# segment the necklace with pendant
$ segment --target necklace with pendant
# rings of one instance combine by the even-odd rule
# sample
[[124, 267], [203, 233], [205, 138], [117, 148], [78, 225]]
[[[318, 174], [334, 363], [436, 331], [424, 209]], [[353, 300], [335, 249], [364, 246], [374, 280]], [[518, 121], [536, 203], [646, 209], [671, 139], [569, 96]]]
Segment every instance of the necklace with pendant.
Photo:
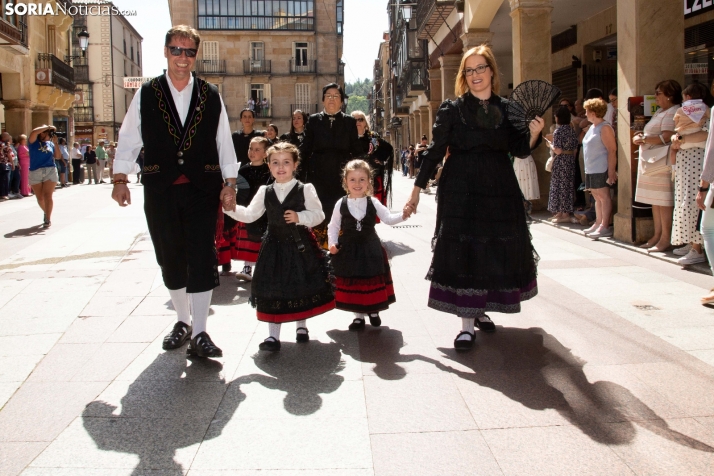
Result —
[[487, 100], [480, 100], [479, 98], [479, 105], [482, 106], [485, 113], [486, 114], [488, 114], [488, 107], [489, 101]]

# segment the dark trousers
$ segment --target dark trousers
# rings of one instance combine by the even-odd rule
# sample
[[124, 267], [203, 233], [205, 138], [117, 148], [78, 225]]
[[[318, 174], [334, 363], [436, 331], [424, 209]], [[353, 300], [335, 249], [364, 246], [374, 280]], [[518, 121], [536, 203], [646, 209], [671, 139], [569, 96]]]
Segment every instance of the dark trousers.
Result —
[[10, 189], [10, 185], [11, 165], [7, 164], [0, 164], [0, 197], [8, 197]]
[[72, 159], [72, 180], [73, 184], [81, 184], [82, 159]]
[[211, 290], [219, 285], [215, 241], [216, 223], [219, 204], [220, 187], [210, 193], [197, 188], [191, 183], [172, 185], [167, 189], [157, 190], [150, 186], [144, 188], [144, 206], [149, 231], [154, 245], [157, 261], [161, 269], [164, 283], [170, 291], [186, 287], [187, 293], [197, 293]]
[[10, 189], [11, 193], [16, 194], [20, 194], [20, 167], [18, 166], [13, 170], [11, 174], [10, 185]]

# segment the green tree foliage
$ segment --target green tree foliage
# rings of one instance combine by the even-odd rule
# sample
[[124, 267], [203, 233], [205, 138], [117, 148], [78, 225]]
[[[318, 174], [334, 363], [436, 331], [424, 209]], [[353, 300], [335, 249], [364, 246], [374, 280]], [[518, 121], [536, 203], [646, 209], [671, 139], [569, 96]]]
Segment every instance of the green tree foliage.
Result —
[[366, 98], [372, 93], [373, 85], [373, 81], [368, 78], [361, 80], [358, 78], [356, 82], [352, 83], [347, 83], [345, 86], [345, 92], [349, 97], [347, 108], [347, 112], [348, 114], [356, 110], [360, 110], [369, 115], [369, 100]]

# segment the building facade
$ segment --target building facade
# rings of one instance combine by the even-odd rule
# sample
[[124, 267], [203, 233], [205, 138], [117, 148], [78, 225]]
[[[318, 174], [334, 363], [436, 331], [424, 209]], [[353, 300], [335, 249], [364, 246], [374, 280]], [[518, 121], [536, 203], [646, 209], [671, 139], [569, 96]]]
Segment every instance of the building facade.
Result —
[[[123, 89], [123, 77], [142, 77], [142, 44], [143, 38], [123, 15], [75, 15], [73, 25], [73, 40], [76, 98], [73, 104], [75, 128], [75, 140], [83, 144], [97, 144], [99, 140], [115, 141], [127, 110], [135, 91]], [[77, 34], [84, 29], [90, 34], [88, 47], [84, 56], [81, 54]]]
[[[541, 79], [557, 85], [565, 98], [575, 101], [591, 88], [600, 88], [606, 95], [614, 88], [618, 88], [618, 175], [617, 212], [614, 218], [615, 238], [635, 243], [652, 234], [651, 212], [634, 201], [637, 171], [636, 149], [631, 146], [634, 116], [628, 109], [629, 99], [653, 94], [658, 81], [675, 78], [683, 87], [696, 80], [711, 86], [714, 72], [714, 4], [697, 0], [601, 0], [597, 2], [575, 2], [567, 0], [393, 0], [386, 3], [390, 20], [388, 59], [378, 63], [389, 66], [374, 71], [387, 78], [388, 87], [384, 87], [385, 115], [392, 118], [384, 124], [383, 134], [397, 147], [416, 143], [423, 134], [430, 139], [436, 111], [443, 100], [454, 98], [454, 83], [463, 52], [482, 43], [491, 45], [500, 68], [501, 96], [508, 96], [515, 85], [529, 79]], [[549, 155], [544, 145], [533, 153], [538, 167], [541, 198], [535, 207], [546, 208], [550, 176], [543, 168]], [[545, 117], [549, 126], [553, 117]]]
[[3, 124], [3, 130], [16, 137], [20, 134], [29, 134], [33, 128], [44, 124], [57, 126], [58, 132], [65, 134], [71, 130], [70, 109], [74, 100], [74, 71], [70, 64], [72, 26], [73, 18], [61, 11], [56, 15], [8, 15], [6, 8], [8, 1], [1, 1], [2, 11], [0, 15], [0, 71], [1, 97], [0, 120]]
[[172, 25], [188, 24], [198, 29], [201, 35], [201, 45], [196, 67], [196, 74], [219, 86], [233, 130], [240, 130], [240, 112], [250, 101], [262, 103], [266, 99], [266, 104], [256, 109], [256, 129], [264, 129], [269, 124], [275, 124], [281, 134], [290, 130], [292, 112], [298, 108], [311, 115], [321, 109], [321, 90], [324, 85], [333, 82], [344, 86], [344, 65], [342, 61], [344, 0], [250, 0], [226, 0], [219, 2], [211, 0], [169, 0]]

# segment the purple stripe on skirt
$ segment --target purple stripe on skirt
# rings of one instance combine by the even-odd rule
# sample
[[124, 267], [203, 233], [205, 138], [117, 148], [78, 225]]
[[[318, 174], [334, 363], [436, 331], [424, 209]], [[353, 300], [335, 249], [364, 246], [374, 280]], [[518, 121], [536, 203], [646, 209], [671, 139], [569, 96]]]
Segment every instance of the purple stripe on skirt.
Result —
[[520, 312], [520, 302], [530, 299], [537, 294], [537, 282], [535, 278], [531, 283], [520, 289], [502, 290], [491, 290], [457, 289], [440, 285], [432, 282], [429, 295], [429, 307], [442, 311], [454, 314], [460, 317], [479, 317], [489, 311], [507, 313], [515, 313]]

